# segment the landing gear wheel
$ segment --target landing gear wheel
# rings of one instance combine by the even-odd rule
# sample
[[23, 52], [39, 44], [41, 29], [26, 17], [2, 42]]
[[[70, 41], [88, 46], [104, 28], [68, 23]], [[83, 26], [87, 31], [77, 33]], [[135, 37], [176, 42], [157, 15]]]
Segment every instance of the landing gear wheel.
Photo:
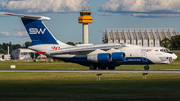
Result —
[[115, 70], [115, 67], [108, 67], [108, 70]]
[[89, 68], [91, 70], [96, 70], [98, 68], [96, 66], [92, 65], [90, 65]]
[[106, 67], [104, 66], [99, 66], [98, 69], [101, 70], [106, 70]]
[[149, 70], [149, 66], [144, 66], [144, 70]]

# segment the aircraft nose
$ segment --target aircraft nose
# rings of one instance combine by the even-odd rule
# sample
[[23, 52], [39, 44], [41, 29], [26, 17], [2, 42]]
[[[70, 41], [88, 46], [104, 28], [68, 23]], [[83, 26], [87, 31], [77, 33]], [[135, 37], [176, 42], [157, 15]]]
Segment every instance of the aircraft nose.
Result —
[[177, 59], [177, 55], [175, 54], [173, 54], [173, 58], [172, 56], [173, 61]]

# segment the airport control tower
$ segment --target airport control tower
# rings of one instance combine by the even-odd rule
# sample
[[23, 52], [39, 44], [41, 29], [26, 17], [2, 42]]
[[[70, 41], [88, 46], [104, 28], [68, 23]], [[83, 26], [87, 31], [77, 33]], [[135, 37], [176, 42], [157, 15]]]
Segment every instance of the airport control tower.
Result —
[[78, 19], [80, 24], [81, 22], [83, 25], [83, 44], [88, 44], [88, 23], [92, 23], [93, 22], [93, 18], [89, 15], [91, 15], [91, 12], [88, 8], [88, 11], [85, 7], [83, 11], [80, 11], [80, 17]]

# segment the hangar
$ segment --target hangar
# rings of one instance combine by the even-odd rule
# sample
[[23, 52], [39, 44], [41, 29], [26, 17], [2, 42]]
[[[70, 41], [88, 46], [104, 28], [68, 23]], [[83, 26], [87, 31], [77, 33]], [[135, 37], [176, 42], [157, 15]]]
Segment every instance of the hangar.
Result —
[[120, 28], [116, 29], [107, 29], [103, 32], [102, 43], [124, 43], [137, 45], [153, 47], [159, 47], [160, 45], [160, 41], [165, 38], [169, 38], [169, 40], [172, 36], [179, 35], [178, 31], [174, 28], [134, 28], [136, 29], [128, 28]]
[[12, 51], [12, 59], [30, 59], [34, 58], [35, 51], [28, 49], [18, 48], [20, 49], [16, 49]]

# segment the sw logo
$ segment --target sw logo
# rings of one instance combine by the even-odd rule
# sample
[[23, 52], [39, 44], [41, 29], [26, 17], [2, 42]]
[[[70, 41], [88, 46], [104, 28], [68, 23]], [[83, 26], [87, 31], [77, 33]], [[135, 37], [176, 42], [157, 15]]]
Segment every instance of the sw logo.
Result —
[[41, 27], [39, 31], [37, 28], [30, 28], [29, 30], [29, 34], [40, 34], [40, 33], [44, 34], [46, 30], [46, 29], [45, 27], [43, 31]]
[[54, 46], [50, 48], [53, 50], [57, 50], [61, 48], [59, 47]]
[[151, 52], [153, 50], [151, 49], [141, 49], [141, 53]]

